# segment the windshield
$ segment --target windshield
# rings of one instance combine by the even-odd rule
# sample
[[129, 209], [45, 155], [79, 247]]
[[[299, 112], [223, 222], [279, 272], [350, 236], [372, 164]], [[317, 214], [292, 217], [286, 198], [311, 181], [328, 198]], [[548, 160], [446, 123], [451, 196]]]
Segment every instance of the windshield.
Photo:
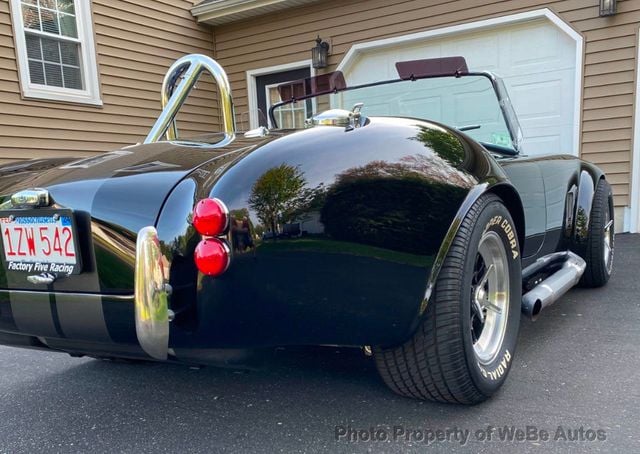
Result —
[[401, 80], [370, 86], [353, 87], [337, 93], [324, 94], [305, 100], [276, 105], [272, 112], [277, 127], [284, 129], [304, 129], [304, 120], [330, 109], [341, 109], [352, 110], [355, 104], [363, 103], [362, 114], [368, 117], [381, 116], [395, 116], [416, 118], [439, 122], [463, 131], [477, 141], [513, 149], [518, 147], [513, 141], [494, 88], [491, 79], [484, 75], [466, 75], [462, 77], [441, 77], [412, 80]]

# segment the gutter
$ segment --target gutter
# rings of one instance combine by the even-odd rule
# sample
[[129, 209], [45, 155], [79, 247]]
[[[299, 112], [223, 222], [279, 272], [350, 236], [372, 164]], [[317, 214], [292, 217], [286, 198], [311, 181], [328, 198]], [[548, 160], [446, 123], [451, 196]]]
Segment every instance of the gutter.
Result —
[[200, 22], [206, 22], [212, 25], [219, 25], [254, 16], [259, 16], [262, 12], [266, 13], [312, 2], [316, 0], [216, 0], [208, 3], [202, 3], [193, 7], [190, 11], [195, 18]]

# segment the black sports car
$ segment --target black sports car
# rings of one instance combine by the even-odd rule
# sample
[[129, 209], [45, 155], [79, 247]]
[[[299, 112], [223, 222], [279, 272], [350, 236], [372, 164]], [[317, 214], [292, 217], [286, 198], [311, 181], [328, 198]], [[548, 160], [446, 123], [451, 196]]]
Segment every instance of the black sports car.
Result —
[[[612, 270], [614, 234], [612, 192], [600, 168], [569, 155], [525, 156], [518, 122], [502, 81], [490, 73], [469, 71], [463, 58], [456, 57], [397, 63], [397, 79], [350, 87], [339, 72], [278, 86], [281, 100], [270, 109], [270, 125], [237, 135], [229, 83], [223, 69], [207, 56], [191, 55], [176, 61], [162, 85], [164, 110], [144, 143], [82, 160], [64, 159], [35, 160], [0, 166], [0, 225], [2, 241], [0, 276], [0, 340], [1, 344], [62, 351], [77, 356], [138, 358], [205, 364], [232, 361], [251, 349], [293, 345], [333, 345], [359, 347], [374, 358], [383, 380], [399, 395], [449, 402], [475, 403], [486, 399], [502, 385], [513, 363], [521, 312], [533, 319], [574, 285], [603, 286]], [[174, 117], [201, 73], [206, 70], [216, 79], [224, 132], [188, 141], [179, 139]]]

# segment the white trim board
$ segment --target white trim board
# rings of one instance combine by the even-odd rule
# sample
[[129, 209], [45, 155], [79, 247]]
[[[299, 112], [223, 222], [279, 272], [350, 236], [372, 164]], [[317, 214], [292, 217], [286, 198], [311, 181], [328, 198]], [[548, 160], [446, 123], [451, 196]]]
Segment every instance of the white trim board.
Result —
[[[21, 0], [10, 0], [15, 48], [21, 90], [23, 98], [86, 104], [98, 106], [102, 106], [101, 96], [91, 9], [91, 2], [80, 0], [74, 0], [75, 13], [78, 38], [60, 39], [78, 43], [80, 47], [80, 65], [84, 86], [82, 90], [32, 83], [30, 79], [26, 42], [22, 12]], [[58, 39], [58, 35], [50, 35], [54, 39]]]
[[574, 117], [575, 125], [573, 135], [573, 147], [575, 154], [579, 155], [580, 143], [582, 100], [582, 87], [584, 48], [584, 39], [582, 35], [572, 28], [551, 10], [546, 8], [537, 10], [451, 26], [389, 38], [356, 44], [352, 46], [336, 69], [347, 74], [352, 66], [364, 55], [375, 50], [423, 41], [461, 33], [477, 31], [503, 25], [510, 25], [527, 22], [539, 19], [547, 19], [572, 39], [576, 43], [575, 82], [575, 100]]
[[630, 221], [629, 230], [632, 234], [640, 232], [640, 31], [639, 29], [638, 42], [638, 51], [636, 55], [636, 87], [635, 98], [634, 121], [633, 146], [631, 173], [630, 215]]
[[258, 114], [256, 77], [297, 69], [309, 68], [311, 77], [315, 76], [316, 71], [312, 66], [312, 60], [304, 60], [295, 62], [256, 69], [246, 71], [246, 76], [249, 117], [249, 129], [257, 128], [259, 123]]
[[199, 22], [204, 22], [213, 25], [219, 25], [268, 13], [311, 3], [318, 0], [216, 0], [206, 3], [200, 3], [191, 8], [192, 15], [196, 17]]

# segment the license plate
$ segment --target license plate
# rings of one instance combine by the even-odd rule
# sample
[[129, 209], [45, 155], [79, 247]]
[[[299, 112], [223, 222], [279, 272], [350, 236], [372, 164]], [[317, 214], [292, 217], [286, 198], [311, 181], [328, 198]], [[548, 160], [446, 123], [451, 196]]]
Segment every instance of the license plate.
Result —
[[37, 210], [27, 213], [13, 213], [9, 216], [4, 212], [0, 218], [0, 230], [2, 237], [3, 250], [6, 270], [39, 274], [46, 272], [61, 274], [76, 274], [80, 272], [80, 261], [74, 220], [71, 212], [62, 210], [51, 212], [43, 212]]

